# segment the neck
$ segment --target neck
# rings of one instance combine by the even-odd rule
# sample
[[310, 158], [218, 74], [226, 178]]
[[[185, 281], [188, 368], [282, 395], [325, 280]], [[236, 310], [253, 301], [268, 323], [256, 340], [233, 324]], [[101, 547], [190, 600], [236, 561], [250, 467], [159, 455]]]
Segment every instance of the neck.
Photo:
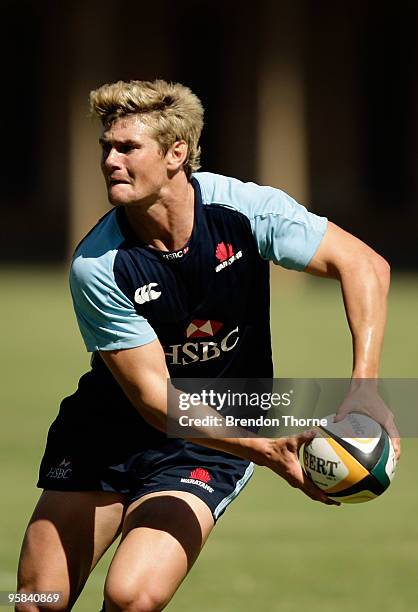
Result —
[[164, 251], [174, 251], [182, 248], [188, 241], [192, 232], [194, 220], [194, 191], [192, 186], [184, 174], [177, 181], [162, 189], [159, 195], [151, 204], [125, 207], [125, 214], [132, 228], [142, 242]]

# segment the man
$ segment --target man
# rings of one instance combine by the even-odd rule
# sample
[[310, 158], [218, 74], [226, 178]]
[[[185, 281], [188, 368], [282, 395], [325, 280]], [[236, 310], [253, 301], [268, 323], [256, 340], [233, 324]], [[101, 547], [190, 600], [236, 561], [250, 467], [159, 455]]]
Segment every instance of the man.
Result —
[[[180, 84], [132, 81], [106, 85], [91, 93], [91, 110], [102, 119], [102, 168], [112, 209], [86, 236], [75, 252], [70, 280], [76, 314], [87, 349], [93, 353], [92, 370], [81, 378], [77, 392], [64, 400], [49, 433], [38, 485], [44, 489], [24, 538], [19, 569], [20, 591], [62, 591], [60, 610], [70, 610], [95, 564], [121, 532], [122, 538], [110, 566], [105, 585], [105, 612], [162, 611], [195, 561], [218, 517], [246, 484], [252, 473], [252, 462], [268, 467], [312, 498], [327, 504], [333, 503], [305, 477], [298, 462], [298, 448], [313, 436], [312, 432], [277, 440], [258, 437], [216, 438], [212, 435], [194, 440], [170, 439], [166, 436], [168, 378], [272, 377], [269, 319], [268, 260], [289, 268], [340, 279], [353, 342], [353, 382], [351, 392], [339, 412], [339, 419], [355, 408], [366, 393], [362, 380], [377, 377], [385, 323], [389, 272], [387, 263], [363, 243], [326, 220], [309, 212], [281, 191], [209, 173], [194, 173], [199, 167], [198, 143], [203, 123], [203, 109], [196, 95]], [[379, 416], [395, 439], [396, 431], [386, 407]], [[368, 409], [380, 401], [367, 394]]]

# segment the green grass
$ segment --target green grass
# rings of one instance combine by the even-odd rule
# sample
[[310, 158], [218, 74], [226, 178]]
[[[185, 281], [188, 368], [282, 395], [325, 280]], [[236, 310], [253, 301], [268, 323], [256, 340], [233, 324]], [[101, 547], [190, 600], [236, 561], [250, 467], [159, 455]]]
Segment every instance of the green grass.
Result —
[[[361, 506], [325, 507], [310, 501], [267, 470], [258, 469], [251, 483], [220, 521], [195, 567], [168, 608], [173, 612], [295, 612], [305, 608], [313, 612], [355, 612], [359, 609], [371, 612], [409, 612], [416, 607], [416, 566], [418, 559], [418, 488], [414, 484], [418, 453], [417, 440], [406, 440], [397, 476], [389, 492], [379, 500]], [[48, 426], [57, 411], [60, 398], [73, 390], [79, 376], [89, 365], [73, 316], [65, 275], [61, 270], [15, 270], [0, 272], [2, 333], [1, 382], [0, 397], [3, 416], [0, 434], [0, 458], [2, 470], [2, 493], [0, 516], [0, 590], [13, 590], [21, 537], [38, 494], [34, 484]], [[274, 272], [272, 286], [272, 323], [276, 372], [284, 377], [348, 377], [351, 362], [350, 341], [337, 284], [319, 279], [302, 280], [302, 276]], [[418, 352], [415, 306], [418, 302], [418, 278], [407, 276], [394, 279], [382, 372], [385, 377], [417, 377]], [[109, 559], [108, 555], [96, 569], [75, 608], [76, 612], [90, 612], [99, 609], [103, 582]]]

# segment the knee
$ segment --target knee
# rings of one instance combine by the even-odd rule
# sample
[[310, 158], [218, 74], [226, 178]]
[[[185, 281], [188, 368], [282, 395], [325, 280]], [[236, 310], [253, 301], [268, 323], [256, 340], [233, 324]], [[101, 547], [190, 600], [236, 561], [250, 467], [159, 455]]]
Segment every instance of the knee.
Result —
[[150, 586], [145, 586], [140, 590], [136, 588], [135, 589], [119, 587], [115, 588], [107, 586], [105, 590], [105, 610], [112, 612], [159, 612], [163, 610], [170, 600], [170, 596], [167, 595], [162, 584], [161, 588]]

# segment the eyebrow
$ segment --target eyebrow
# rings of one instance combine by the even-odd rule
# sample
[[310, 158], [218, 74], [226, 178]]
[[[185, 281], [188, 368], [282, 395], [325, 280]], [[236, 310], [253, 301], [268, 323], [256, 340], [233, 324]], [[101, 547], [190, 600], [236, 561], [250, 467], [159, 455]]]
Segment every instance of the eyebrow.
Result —
[[109, 144], [119, 145], [138, 146], [140, 143], [137, 141], [131, 139], [121, 140], [109, 139], [104, 137], [100, 137], [99, 139], [99, 143], [100, 145]]

